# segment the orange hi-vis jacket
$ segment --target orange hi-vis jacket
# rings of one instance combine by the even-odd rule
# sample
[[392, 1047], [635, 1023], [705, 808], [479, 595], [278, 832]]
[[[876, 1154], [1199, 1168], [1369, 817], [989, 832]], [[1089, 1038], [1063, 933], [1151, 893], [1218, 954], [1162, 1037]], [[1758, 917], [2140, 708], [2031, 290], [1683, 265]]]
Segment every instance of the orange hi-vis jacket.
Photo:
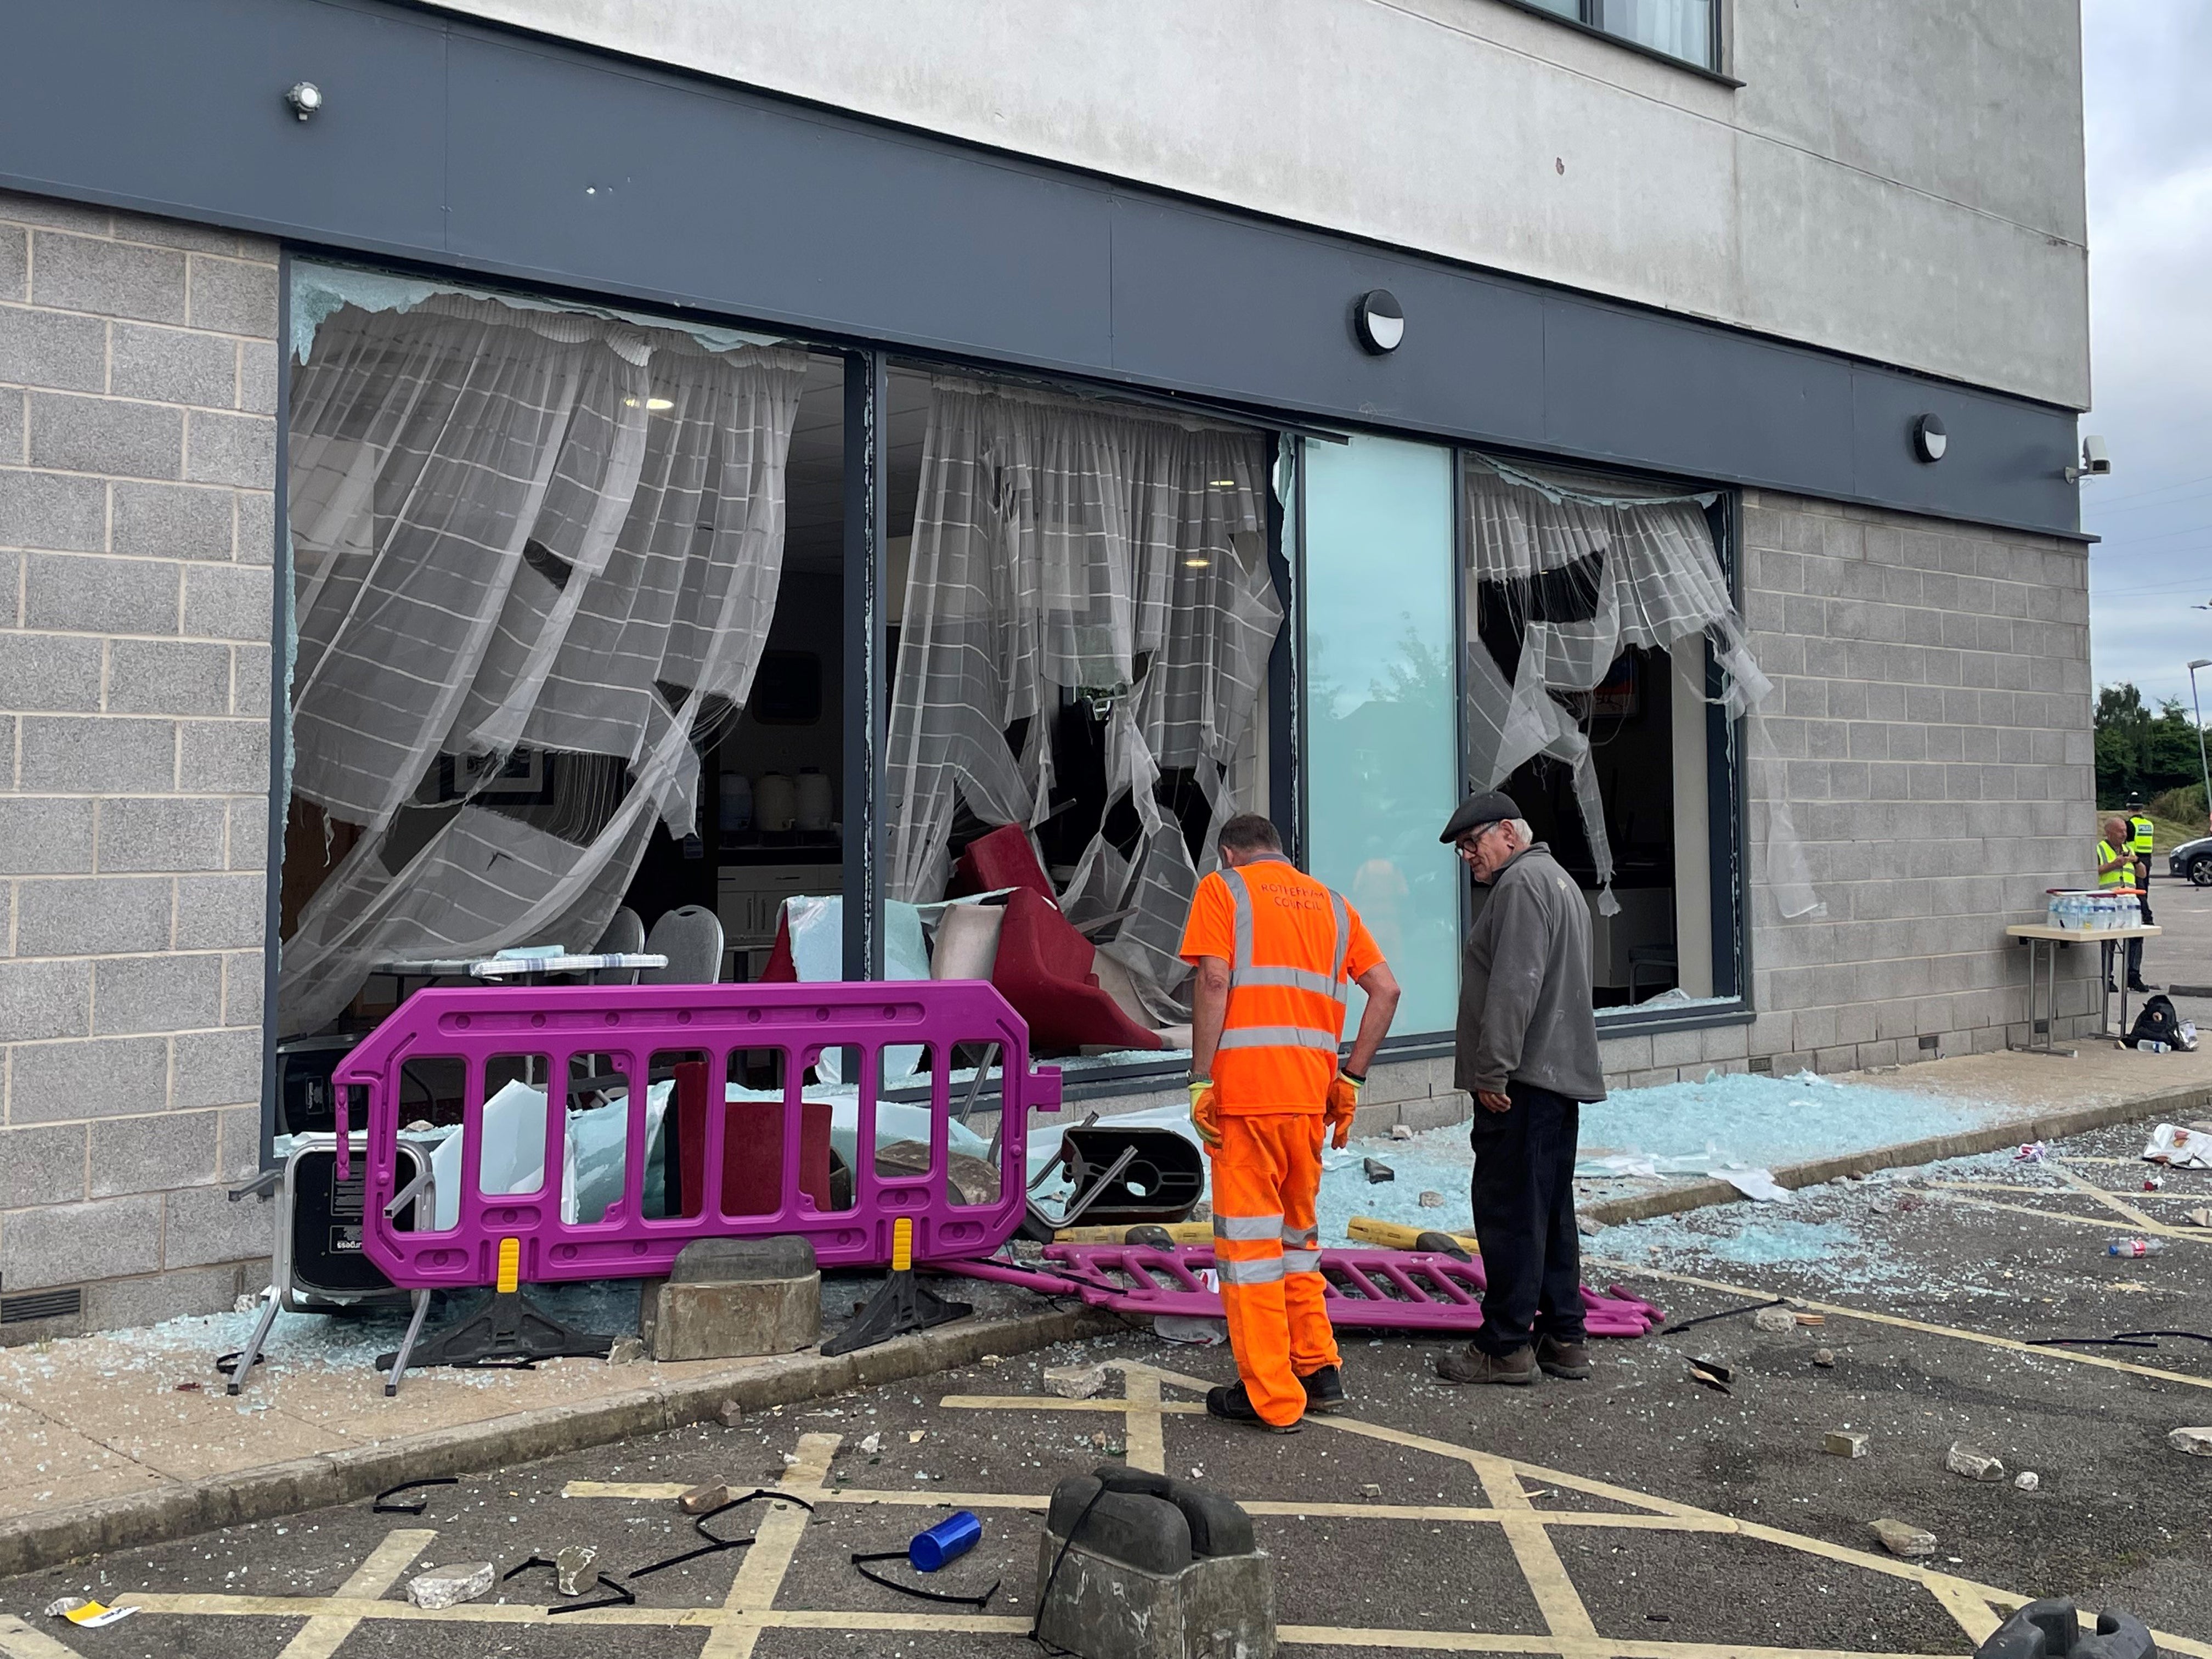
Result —
[[1213, 955], [1229, 963], [1231, 975], [1224, 1030], [1212, 1068], [1220, 1112], [1231, 1115], [1322, 1112], [1337, 1065], [1349, 984], [1382, 959], [1358, 915], [1341, 896], [1276, 855], [1208, 874], [1200, 884], [1179, 951], [1186, 961]]

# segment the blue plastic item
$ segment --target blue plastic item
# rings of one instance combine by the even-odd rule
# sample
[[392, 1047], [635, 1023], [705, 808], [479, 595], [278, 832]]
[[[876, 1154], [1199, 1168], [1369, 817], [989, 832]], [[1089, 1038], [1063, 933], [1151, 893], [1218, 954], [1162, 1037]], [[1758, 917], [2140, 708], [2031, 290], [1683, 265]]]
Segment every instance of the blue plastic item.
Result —
[[907, 1550], [909, 1565], [921, 1572], [935, 1572], [975, 1547], [981, 1534], [981, 1520], [973, 1513], [963, 1510], [913, 1537]]

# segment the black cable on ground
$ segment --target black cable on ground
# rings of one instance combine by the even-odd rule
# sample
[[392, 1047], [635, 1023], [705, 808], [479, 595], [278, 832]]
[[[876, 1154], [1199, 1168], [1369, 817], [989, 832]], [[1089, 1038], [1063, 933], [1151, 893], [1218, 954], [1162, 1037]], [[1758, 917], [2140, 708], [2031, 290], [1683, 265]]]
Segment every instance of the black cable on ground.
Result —
[[970, 1595], [932, 1590], [900, 1583], [869, 1570], [867, 1564], [896, 1559], [908, 1559], [908, 1553], [905, 1548], [886, 1552], [852, 1553], [849, 1559], [862, 1577], [872, 1583], [915, 1598], [946, 1604], [972, 1607], [984, 1612], [1003, 1582], [995, 1578], [990, 1586], [979, 1595]]
[[1768, 1308], [1784, 1305], [1789, 1298], [1778, 1297], [1768, 1300], [1746, 1303], [1716, 1312], [1678, 1322], [1656, 1333], [1661, 1335], [1674, 1334], [1707, 1323]]
[[376, 1494], [372, 1507], [372, 1513], [422, 1516], [427, 1509], [428, 1498], [410, 1504], [392, 1503], [387, 1501], [397, 1494], [422, 1488], [457, 1486], [459, 1481], [457, 1477], [432, 1477], [398, 1483]]

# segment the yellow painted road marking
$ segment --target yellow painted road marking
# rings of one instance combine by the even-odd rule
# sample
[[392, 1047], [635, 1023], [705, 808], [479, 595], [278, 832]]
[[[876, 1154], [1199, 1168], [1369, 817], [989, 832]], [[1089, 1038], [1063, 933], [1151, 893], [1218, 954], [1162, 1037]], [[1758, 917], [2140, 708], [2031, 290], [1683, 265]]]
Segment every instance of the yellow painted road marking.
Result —
[[2172, 1231], [2162, 1224], [2155, 1221], [2140, 1209], [2081, 1176], [2057, 1160], [2048, 1160], [2046, 1166], [2071, 1187], [2129, 1220], [2139, 1228], [2159, 1231]]
[[0, 1613], [0, 1652], [12, 1659], [81, 1659], [76, 1650], [29, 1625], [14, 1614]]
[[[2212, 1389], [2212, 1379], [2057, 1347], [2032, 1346], [2018, 1340], [1828, 1303], [1808, 1300], [1806, 1308], [1832, 1316], [1954, 1339], [2021, 1353], [2128, 1373], [2185, 1386]], [[1741, 1297], [1765, 1297], [1771, 1292], [1733, 1284], [1670, 1273], [1625, 1261], [1585, 1258], [1589, 1263], [1625, 1275], [1714, 1291]]]
[[1099, 1399], [1075, 1400], [1030, 1396], [943, 1395], [939, 1405], [953, 1409], [1063, 1411], [1129, 1414], [1137, 1411], [1182, 1414], [1205, 1415], [1203, 1402], [1167, 1401], [1140, 1407], [1127, 1400]]
[[[2110, 1235], [2121, 1230], [2111, 1218], [2084, 1216], [2069, 1212], [2041, 1209], [1947, 1190], [1938, 1194], [1945, 1202], [2001, 1212], [2096, 1230]], [[2166, 1237], [2196, 1238], [2201, 1242], [2212, 1240], [2212, 1235], [2198, 1230], [2178, 1229], [2154, 1223], [2147, 1228], [2131, 1229]]]
[[1493, 1506], [1509, 1514], [1500, 1524], [1549, 1632], [1556, 1637], [1596, 1637], [1595, 1628], [1547, 1532], [1545, 1521], [1537, 1515], [1510, 1462], [1499, 1457], [1477, 1454], [1470, 1460]]
[[[763, 1614], [770, 1612], [811, 1517], [807, 1510], [793, 1504], [774, 1504], [756, 1529], [754, 1543], [746, 1550], [724, 1605], [725, 1614]], [[777, 1488], [811, 1502], [820, 1498], [830, 1465], [842, 1438], [837, 1434], [809, 1433], [800, 1437], [796, 1458]], [[701, 1659], [750, 1659], [763, 1627], [757, 1618], [750, 1623], [719, 1622], [702, 1650]]]
[[1158, 1375], [1142, 1366], [1123, 1366], [1126, 1401], [1125, 1460], [1128, 1467], [1159, 1473], [1165, 1473], [1164, 1406]]
[[1844, 1650], [1780, 1648], [1752, 1644], [1689, 1643], [1408, 1629], [1364, 1629], [1281, 1624], [1277, 1633], [1279, 1643], [1403, 1650], [1559, 1656], [1562, 1659], [1957, 1659], [1957, 1656], [1869, 1655]]
[[2002, 1622], [1986, 1599], [1979, 1595], [1947, 1582], [1935, 1581], [1927, 1585], [1938, 1601], [1954, 1620], [1970, 1641], [1978, 1646]]
[[[396, 1528], [389, 1533], [337, 1591], [338, 1598], [377, 1600], [386, 1595], [437, 1534], [433, 1528]], [[329, 1659], [357, 1628], [358, 1618], [327, 1616], [311, 1618], [281, 1652], [279, 1659]]]

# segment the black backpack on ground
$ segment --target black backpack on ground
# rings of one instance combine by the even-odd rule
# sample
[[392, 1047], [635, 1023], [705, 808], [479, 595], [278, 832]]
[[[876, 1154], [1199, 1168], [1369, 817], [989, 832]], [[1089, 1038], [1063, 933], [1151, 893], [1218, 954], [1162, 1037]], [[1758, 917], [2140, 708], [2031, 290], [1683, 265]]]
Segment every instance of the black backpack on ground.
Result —
[[2161, 993], [2153, 994], [2146, 999], [2125, 1040], [2128, 1046], [2139, 1048], [2148, 1042], [2160, 1042], [2173, 1048], [2182, 1048], [2181, 1023], [2170, 997]]

